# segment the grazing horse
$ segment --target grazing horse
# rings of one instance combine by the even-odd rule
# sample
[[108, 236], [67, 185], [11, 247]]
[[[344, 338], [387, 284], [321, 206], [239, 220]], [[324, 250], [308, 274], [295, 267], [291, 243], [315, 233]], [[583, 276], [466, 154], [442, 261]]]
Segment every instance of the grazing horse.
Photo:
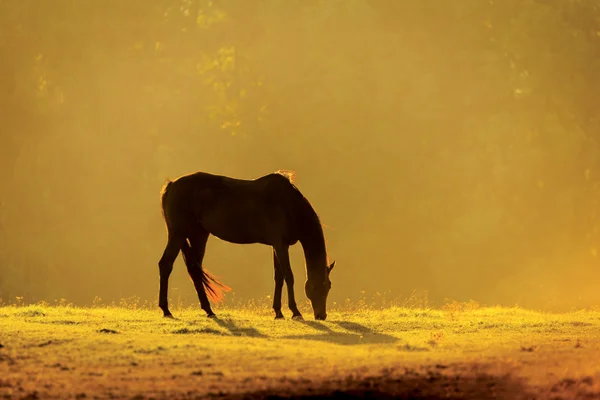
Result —
[[209, 317], [214, 317], [208, 298], [216, 302], [222, 298], [222, 291], [231, 290], [213, 278], [202, 266], [207, 241], [210, 234], [228, 242], [240, 244], [259, 243], [272, 246], [273, 252], [275, 287], [273, 305], [276, 319], [284, 318], [280, 308], [284, 280], [288, 291], [288, 304], [294, 319], [303, 319], [295, 301], [294, 288], [294, 278], [290, 263], [288, 249], [300, 240], [305, 255], [307, 279], [305, 285], [305, 293], [312, 304], [315, 320], [326, 320], [326, 301], [331, 285], [329, 275], [335, 264], [328, 265], [323, 229], [318, 216], [309, 202], [292, 182], [290, 175], [280, 171], [253, 180], [243, 180], [200, 172], [185, 175], [165, 184], [161, 192], [161, 207], [167, 230], [168, 242], [159, 263], [160, 284], [159, 291], [159, 306], [166, 317], [173, 317], [168, 307], [168, 280], [173, 268], [173, 264], [181, 249], [190, 276], [197, 292], [201, 307]]

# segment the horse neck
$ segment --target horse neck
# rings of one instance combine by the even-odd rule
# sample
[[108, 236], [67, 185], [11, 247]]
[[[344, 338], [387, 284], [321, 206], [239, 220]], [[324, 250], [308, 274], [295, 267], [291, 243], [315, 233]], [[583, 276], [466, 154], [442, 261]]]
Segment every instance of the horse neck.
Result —
[[309, 228], [306, 226], [299, 240], [303, 248], [306, 262], [307, 278], [311, 280], [325, 278], [327, 263], [327, 257], [324, 237], [321, 225], [318, 223]]
[[311, 280], [314, 279], [325, 279], [327, 267], [327, 259], [326, 248], [323, 230], [318, 216], [310, 203], [300, 192], [296, 190], [296, 198], [298, 202], [296, 207], [297, 215], [298, 238], [303, 248], [306, 262], [307, 278]]

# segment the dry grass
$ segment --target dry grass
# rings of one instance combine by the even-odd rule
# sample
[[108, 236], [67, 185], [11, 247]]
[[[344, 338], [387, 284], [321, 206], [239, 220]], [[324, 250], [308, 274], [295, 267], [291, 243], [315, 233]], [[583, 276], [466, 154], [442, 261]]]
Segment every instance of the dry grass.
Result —
[[406, 398], [539, 398], [543, 399], [600, 398], [600, 312], [582, 311], [565, 314], [546, 314], [515, 308], [482, 308], [473, 303], [450, 303], [440, 310], [396, 307], [374, 310], [363, 307], [333, 310], [325, 322], [273, 320], [271, 310], [262, 304], [218, 311], [219, 319], [209, 319], [197, 308], [178, 309], [175, 320], [161, 318], [158, 310], [127, 306], [77, 308], [65, 304], [61, 305], [0, 306], [0, 399], [69, 398], [153, 398], [188, 399], [205, 397], [256, 398], [271, 396], [303, 396], [335, 394], [351, 397]]

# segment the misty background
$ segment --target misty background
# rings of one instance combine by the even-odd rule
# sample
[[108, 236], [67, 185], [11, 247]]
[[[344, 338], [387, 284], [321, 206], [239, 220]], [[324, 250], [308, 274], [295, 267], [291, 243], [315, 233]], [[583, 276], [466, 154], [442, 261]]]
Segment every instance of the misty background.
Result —
[[[330, 303], [381, 293], [407, 298], [414, 291], [427, 291], [433, 305], [448, 299], [559, 310], [600, 304], [600, 204], [600, 9], [596, 0], [460, 0], [124, 0], [0, 0], [0, 296], [5, 302], [65, 299], [86, 306], [97, 296], [106, 301], [134, 296], [156, 302], [158, 287], [158, 262], [167, 240], [159, 206], [159, 190], [165, 181], [197, 170], [252, 180], [278, 169], [296, 170], [298, 187], [311, 202], [324, 223], [330, 259], [336, 260]], [[273, 294], [272, 252], [267, 246], [230, 244], [210, 237], [204, 265], [233, 289], [235, 299], [257, 299]], [[195, 304], [197, 298], [180, 256], [171, 279], [170, 295]], [[303, 305], [304, 261], [299, 243], [291, 252], [297, 295]]]

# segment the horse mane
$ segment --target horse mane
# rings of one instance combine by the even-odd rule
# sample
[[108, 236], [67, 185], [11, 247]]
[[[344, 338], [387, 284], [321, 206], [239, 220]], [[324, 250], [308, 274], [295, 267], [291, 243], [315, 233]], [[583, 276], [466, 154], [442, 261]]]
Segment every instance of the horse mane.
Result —
[[274, 173], [284, 176], [286, 178], [294, 185], [296, 181], [296, 172], [292, 170], [280, 170], [282, 169], [275, 171]]
[[310, 202], [301, 192], [295, 184], [296, 179], [296, 175], [295, 171], [285, 170], [278, 170], [274, 172], [286, 178], [290, 184], [297, 199], [299, 207], [298, 211], [301, 212], [301, 216], [297, 221], [301, 231], [301, 236], [300, 240], [305, 251], [305, 255], [310, 259], [316, 259], [324, 256], [326, 262], [328, 262], [323, 226], [318, 215]]
[[301, 207], [308, 217], [311, 224], [317, 225], [321, 229], [318, 229], [322, 231], [322, 226], [319, 217], [314, 208], [310, 202], [301, 192], [296, 185], [296, 181], [297, 175], [295, 171], [291, 170], [284, 170], [280, 169], [280, 170], [275, 171], [275, 173], [284, 177], [288, 180], [300, 202]]
[[[306, 262], [307, 274], [310, 269], [312, 274], [319, 271], [321, 266], [326, 267], [329, 263], [329, 259], [326, 248], [326, 240], [324, 234], [323, 227], [319, 217], [309, 200], [292, 184], [295, 190], [298, 194], [300, 198], [300, 207], [302, 214], [298, 221], [301, 233], [300, 241], [304, 250]], [[318, 268], [318, 270], [313, 269]]]

